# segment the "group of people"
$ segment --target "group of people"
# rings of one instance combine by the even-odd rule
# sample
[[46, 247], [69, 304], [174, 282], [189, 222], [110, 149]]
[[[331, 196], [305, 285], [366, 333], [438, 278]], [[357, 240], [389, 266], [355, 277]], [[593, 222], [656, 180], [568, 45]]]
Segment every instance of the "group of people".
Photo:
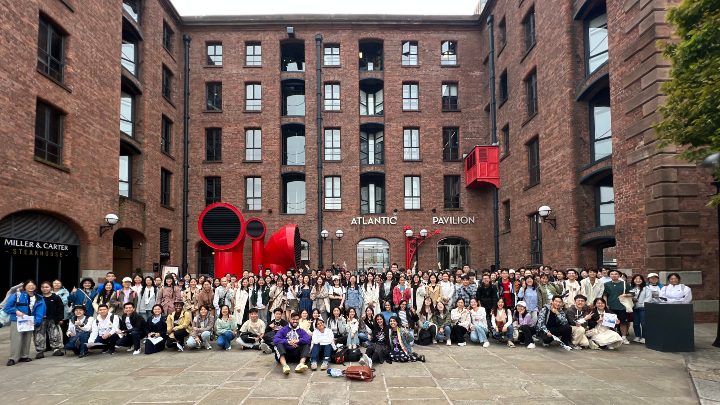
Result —
[[[119, 284], [111, 271], [99, 286], [88, 277], [69, 293], [59, 280], [41, 283], [39, 287], [32, 280], [11, 288], [2, 304], [3, 312], [0, 322], [11, 323], [11, 351], [7, 366], [30, 361], [30, 342], [34, 342], [38, 360], [48, 351], [60, 357], [68, 350], [83, 358], [94, 349], [113, 355], [118, 347], [137, 355], [143, 352], [147, 355], [166, 350], [212, 349], [229, 350], [234, 346], [274, 355], [287, 375], [290, 371], [289, 363], [298, 363], [295, 372], [327, 367], [339, 350], [366, 363], [425, 361], [414, 349], [416, 345], [440, 344], [466, 346], [468, 341], [488, 347], [491, 341], [513, 347], [517, 344], [532, 349], [538, 344], [549, 345], [554, 342], [566, 349], [615, 349], [628, 343], [629, 326], [632, 322], [635, 342], [643, 343], [644, 303], [656, 301], [690, 302], [693, 294], [676, 273], [668, 275], [667, 285], [660, 284], [658, 273], [627, 276], [616, 269], [554, 270], [549, 266], [476, 272], [468, 267], [443, 271], [423, 271], [400, 268], [394, 263], [389, 270], [352, 272], [335, 266], [324, 271], [302, 269], [280, 274], [246, 272], [214, 279], [205, 276], [125, 277]], [[33, 329], [20, 331], [17, 321], [31, 321]]]

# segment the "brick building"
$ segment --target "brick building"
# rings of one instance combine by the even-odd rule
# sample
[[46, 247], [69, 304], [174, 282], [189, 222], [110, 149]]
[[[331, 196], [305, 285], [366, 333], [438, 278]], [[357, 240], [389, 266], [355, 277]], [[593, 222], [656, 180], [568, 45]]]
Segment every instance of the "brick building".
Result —
[[[695, 290], [696, 312], [712, 312], [716, 309], [718, 255], [716, 213], [703, 205], [714, 191], [706, 174], [677, 159], [674, 147], [658, 149], [652, 128], [668, 68], [655, 43], [671, 34], [664, 20], [666, 2], [581, 0], [547, 4], [529, 0], [489, 1], [472, 16], [385, 16], [381, 15], [180, 17], [168, 0], [112, 1], [37, 0], [18, 5], [7, 2], [0, 24], [14, 39], [0, 43], [0, 57], [9, 62], [0, 67], [0, 110], [10, 111], [0, 179], [0, 235], [4, 242], [0, 265], [11, 270], [1, 287], [25, 277], [61, 277], [70, 284], [80, 273], [97, 276], [112, 268], [122, 274], [182, 263], [182, 231], [184, 34], [189, 36], [189, 272], [209, 272], [213, 254], [199, 239], [194, 221], [209, 202], [222, 201], [236, 205], [246, 218], [263, 218], [270, 234], [286, 223], [298, 223], [306, 249], [302, 255], [312, 266], [333, 261], [355, 268], [405, 262], [404, 228], [438, 230], [418, 251], [420, 268], [469, 264], [484, 269], [495, 263], [492, 175], [475, 170], [476, 164], [499, 151], [498, 231], [499, 261], [503, 267], [545, 263], [560, 267], [616, 266], [627, 272], [678, 271]], [[117, 213], [121, 222], [101, 236], [99, 230], [107, 213]], [[553, 208], [546, 221], [540, 221], [538, 206]], [[318, 236], [323, 228], [331, 234], [326, 242]], [[28, 247], [30, 241], [43, 242], [42, 248]], [[332, 238], [337, 229], [345, 233], [341, 240]], [[250, 262], [250, 246], [246, 244], [246, 267]]]

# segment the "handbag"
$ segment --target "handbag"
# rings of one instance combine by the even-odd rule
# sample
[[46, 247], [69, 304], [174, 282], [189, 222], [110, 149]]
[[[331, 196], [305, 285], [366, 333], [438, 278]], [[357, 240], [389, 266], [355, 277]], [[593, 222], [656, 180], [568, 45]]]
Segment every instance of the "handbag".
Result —
[[347, 352], [347, 347], [337, 348], [333, 353], [331, 357], [331, 362], [335, 364], [342, 364], [344, 365], [345, 360], [345, 356]]
[[[622, 296], [618, 298], [620, 303], [624, 306], [627, 313], [632, 313], [634, 305], [633, 301], [631, 297], [626, 297]], [[626, 287], [626, 283], [624, 280], [623, 282], [624, 287], [623, 289], [623, 293], [624, 295], [627, 291]]]
[[353, 380], [368, 381], [372, 381], [374, 378], [374, 370], [367, 366], [350, 366], [345, 369], [343, 373], [347, 379]]

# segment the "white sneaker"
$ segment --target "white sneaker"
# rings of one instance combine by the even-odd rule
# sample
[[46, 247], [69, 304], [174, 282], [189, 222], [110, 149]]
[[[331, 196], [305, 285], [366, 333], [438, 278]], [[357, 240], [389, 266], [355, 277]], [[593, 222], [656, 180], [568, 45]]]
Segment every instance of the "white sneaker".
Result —
[[531, 343], [527, 345], [527, 348], [529, 349], [533, 349], [537, 346], [533, 343]]
[[511, 348], [515, 347], [514, 343], [512, 341], [508, 341], [507, 346]]
[[482, 346], [485, 348], [489, 347], [490, 345], [491, 344], [487, 341], [485, 341]]
[[448, 346], [451, 346], [452, 344], [450, 340], [449, 339], [446, 341], [446, 345]]
[[130, 348], [128, 348], [127, 347], [126, 352], [132, 352], [134, 350], [131, 346]]
[[644, 344], [646, 343], [645, 338], [641, 338], [639, 343]]
[[141, 350], [139, 349], [134, 351], [133, 350], [133, 355], [137, 355], [141, 354]]
[[640, 337], [636, 337], [632, 340], [634, 341], [632, 342], [641, 343], [641, 339], [642, 340]]
[[460, 343], [458, 343], [458, 346], [462, 346], [460, 347], [465, 346], [466, 346], [466, 343], [464, 342]]
[[176, 345], [179, 351], [182, 352], [184, 351], [184, 349], [183, 345], [179, 342], [177, 342]]
[[263, 353], [268, 354], [272, 353], [272, 349], [264, 342], [259, 345], [261, 351], [263, 351]]
[[206, 350], [211, 350], [212, 348], [211, 344], [208, 342], [205, 344]]
[[623, 344], [625, 345], [629, 345], [630, 343], [627, 339], [627, 337], [623, 336], [622, 339]]

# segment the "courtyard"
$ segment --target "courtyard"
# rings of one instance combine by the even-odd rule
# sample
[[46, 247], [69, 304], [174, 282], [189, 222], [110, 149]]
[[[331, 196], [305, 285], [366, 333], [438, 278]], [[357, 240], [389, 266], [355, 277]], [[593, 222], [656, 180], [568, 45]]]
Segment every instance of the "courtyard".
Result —
[[[324, 370], [284, 376], [271, 355], [234, 349], [230, 352], [210, 351], [170, 352], [134, 356], [121, 350], [113, 356], [96, 353], [83, 359], [73, 356], [51, 357], [0, 369], [0, 387], [5, 404], [148, 404], [152, 403], [199, 404], [393, 404], [473, 404], [490, 403], [513, 404], [686, 404], [711, 403], [720, 399], [718, 368], [720, 363], [719, 350], [710, 346], [715, 334], [715, 324], [696, 325], [696, 352], [687, 354], [661, 353], [646, 349], [640, 344], [625, 345], [616, 351], [579, 351], [567, 352], [556, 347], [529, 350], [523, 347], [509, 348], [495, 343], [486, 349], [478, 346], [463, 347], [439, 345], [417, 348], [427, 358], [426, 363], [386, 364], [376, 366], [376, 378], [370, 383], [328, 377]], [[9, 353], [9, 328], [1, 328], [0, 333], [0, 353]], [[696, 391], [688, 368], [694, 372]]]

